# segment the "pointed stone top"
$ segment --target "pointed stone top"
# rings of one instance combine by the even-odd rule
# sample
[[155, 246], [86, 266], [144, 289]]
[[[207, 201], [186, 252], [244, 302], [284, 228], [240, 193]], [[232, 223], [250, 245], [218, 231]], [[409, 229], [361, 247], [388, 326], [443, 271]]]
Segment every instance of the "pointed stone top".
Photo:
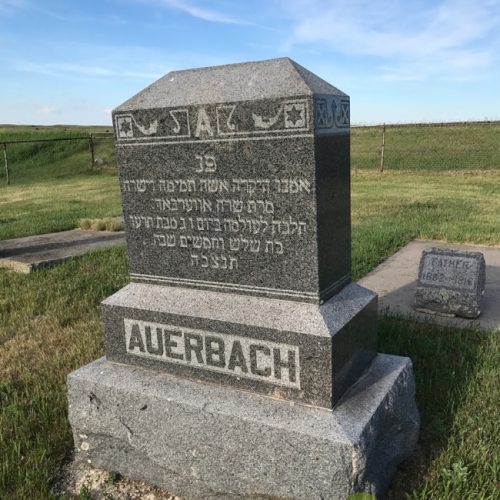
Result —
[[191, 105], [249, 101], [263, 99], [284, 98], [322, 94], [345, 96], [344, 93], [287, 57], [260, 61], [209, 67], [170, 72], [115, 109], [115, 111], [123, 111]]

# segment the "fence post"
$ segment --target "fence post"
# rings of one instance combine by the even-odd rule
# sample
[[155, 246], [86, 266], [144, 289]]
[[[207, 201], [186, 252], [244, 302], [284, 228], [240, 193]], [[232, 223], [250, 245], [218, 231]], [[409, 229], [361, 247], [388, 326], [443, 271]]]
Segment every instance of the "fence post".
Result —
[[92, 133], [89, 133], [89, 148], [91, 156], [91, 170], [94, 166], [95, 161], [94, 154], [94, 146], [93, 137]]
[[7, 155], [7, 144], [5, 143], [3, 143], [3, 150], [5, 167], [6, 181], [7, 185], [11, 184], [10, 183], [9, 172], [8, 160]]
[[384, 164], [385, 144], [385, 137], [386, 127], [385, 123], [383, 124], [382, 135], [381, 155], [380, 162], [380, 167], [379, 171], [382, 172], [384, 171]]

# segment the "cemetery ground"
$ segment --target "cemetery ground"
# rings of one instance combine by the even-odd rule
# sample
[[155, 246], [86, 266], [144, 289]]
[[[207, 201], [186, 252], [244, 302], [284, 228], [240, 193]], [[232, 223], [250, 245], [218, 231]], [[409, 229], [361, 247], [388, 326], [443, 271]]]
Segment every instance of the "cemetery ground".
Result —
[[[66, 262], [57, 267], [24, 276], [0, 269], [0, 498], [51, 498], [51, 483], [73, 447], [67, 417], [66, 374], [103, 355], [103, 343], [99, 303], [128, 282], [125, 247], [118, 247]], [[404, 463], [393, 481], [390, 498], [437, 499], [460, 498], [494, 499], [500, 495], [500, 435], [498, 429], [500, 340], [497, 332], [450, 329], [382, 316], [379, 325], [379, 352], [408, 356], [413, 360], [417, 389], [417, 402], [423, 420], [419, 446], [414, 455]], [[428, 143], [422, 138], [420, 167], [395, 168], [400, 164], [388, 157], [386, 171], [379, 173], [375, 162], [366, 163], [361, 153], [373, 139], [374, 129], [353, 130], [353, 177], [352, 181], [353, 261], [354, 279], [359, 278], [414, 238], [500, 245], [500, 150], [495, 158], [483, 159], [471, 167], [454, 161], [468, 134], [483, 136], [471, 125], [465, 132], [456, 130]], [[86, 145], [67, 141], [56, 156], [43, 149], [25, 149], [12, 166], [12, 186], [4, 186], [0, 177], [0, 239], [75, 228], [81, 218], [96, 218], [120, 215], [117, 175], [112, 169], [89, 169]], [[439, 163], [425, 159], [441, 141], [451, 152], [448, 159], [442, 151]], [[112, 155], [112, 145], [103, 147], [103, 155]], [[411, 135], [409, 126], [402, 135], [403, 143]], [[413, 133], [430, 134], [424, 126]], [[0, 127], [0, 144], [6, 138]], [[488, 137], [477, 140], [485, 147]]]
[[[100, 218], [110, 215], [119, 215], [121, 210], [119, 199], [119, 187], [116, 180], [116, 169], [109, 167], [115, 164], [113, 139], [96, 140], [95, 156], [99, 163], [98, 167], [90, 168], [89, 142], [85, 139], [21, 144], [8, 144], [7, 150], [11, 184], [7, 189], [2, 155], [0, 153], [0, 183], [1, 189], [0, 240], [36, 234], [42, 234], [76, 228], [80, 219], [91, 218]], [[93, 133], [105, 133], [111, 129], [104, 127], [42, 127], [0, 126], [0, 146], [3, 141], [80, 137]]]

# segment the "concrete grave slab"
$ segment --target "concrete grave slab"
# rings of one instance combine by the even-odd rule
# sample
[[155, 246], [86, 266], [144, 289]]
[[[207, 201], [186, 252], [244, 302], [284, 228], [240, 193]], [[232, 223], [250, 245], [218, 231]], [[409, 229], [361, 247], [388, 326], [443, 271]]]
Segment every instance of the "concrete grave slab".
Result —
[[[420, 321], [465, 328], [500, 329], [500, 247], [459, 244], [425, 240], [417, 240], [408, 244], [357, 282], [379, 294], [379, 311], [394, 315], [412, 317]], [[444, 316], [416, 311], [414, 307], [420, 261], [423, 251], [433, 247], [483, 253], [486, 262], [485, 275], [485, 292], [481, 302], [481, 314], [477, 319], [472, 319]]]
[[8, 268], [21, 273], [29, 273], [37, 269], [54, 266], [63, 261], [96, 250], [125, 243], [125, 232], [93, 231], [76, 229], [67, 231], [25, 237], [0, 241], [0, 267]]

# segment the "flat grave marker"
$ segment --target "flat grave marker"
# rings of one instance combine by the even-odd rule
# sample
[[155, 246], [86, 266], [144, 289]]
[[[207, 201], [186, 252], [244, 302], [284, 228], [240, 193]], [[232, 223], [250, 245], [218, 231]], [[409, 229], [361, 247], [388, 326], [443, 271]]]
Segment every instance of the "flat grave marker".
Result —
[[419, 276], [415, 296], [415, 308], [420, 311], [460, 316], [467, 318], [477, 318], [481, 312], [481, 300], [484, 294], [485, 286], [485, 261], [482, 252], [461, 251], [438, 248], [423, 250], [419, 268]]

